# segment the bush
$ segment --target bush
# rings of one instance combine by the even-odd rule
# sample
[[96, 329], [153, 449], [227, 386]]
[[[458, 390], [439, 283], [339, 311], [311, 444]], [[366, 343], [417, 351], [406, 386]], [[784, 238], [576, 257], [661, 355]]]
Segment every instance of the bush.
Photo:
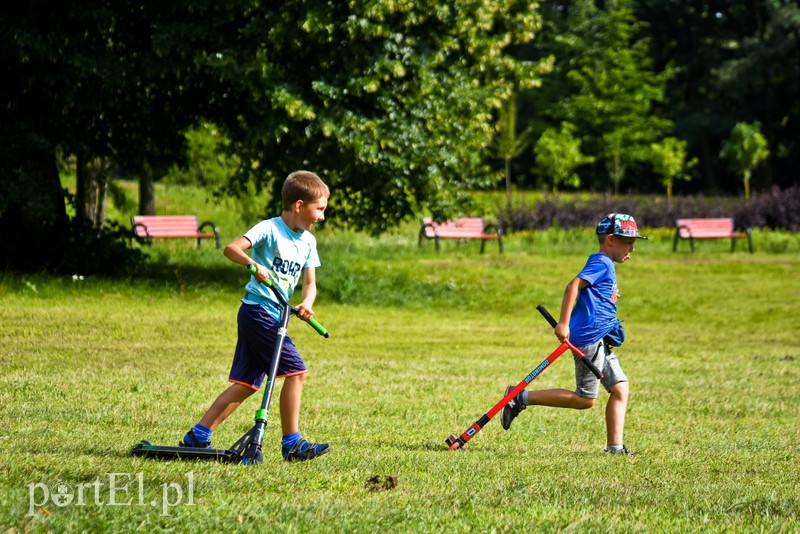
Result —
[[94, 228], [91, 224], [72, 218], [64, 225], [49, 224], [26, 229], [25, 233], [13, 233], [7, 236], [7, 241], [4, 253], [0, 258], [0, 268], [20, 272], [42, 271], [54, 274], [71, 275], [126, 275], [136, 272], [143, 264], [144, 254], [130, 244], [130, 230], [111, 222], [106, 228]]
[[130, 230], [119, 225], [115, 222], [109, 222], [105, 228], [95, 228], [91, 224], [72, 218], [68, 226], [66, 240], [59, 249], [60, 257], [55, 257], [49, 268], [61, 274], [83, 274], [122, 275], [131, 274], [141, 267], [145, 256], [138, 248], [134, 248], [130, 242]]
[[735, 216], [737, 223], [744, 226], [800, 231], [800, 188], [794, 186], [783, 191], [776, 186], [769, 191], [753, 195], [750, 200], [737, 205]]
[[698, 218], [733, 217], [737, 226], [748, 226], [754, 228], [781, 229], [795, 231], [800, 230], [800, 188], [794, 186], [783, 191], [776, 187], [769, 191], [753, 195], [749, 201], [741, 198], [696, 196], [690, 197], [675, 197], [668, 203], [665, 197], [641, 196], [596, 196], [576, 202], [567, 197], [549, 196], [539, 200], [533, 205], [518, 204], [510, 209], [498, 205], [497, 212], [498, 223], [507, 231], [542, 229], [553, 227], [567, 228], [582, 227], [593, 227], [605, 215], [612, 212], [627, 213], [635, 217], [640, 226], [655, 228], [673, 228], [677, 218]]

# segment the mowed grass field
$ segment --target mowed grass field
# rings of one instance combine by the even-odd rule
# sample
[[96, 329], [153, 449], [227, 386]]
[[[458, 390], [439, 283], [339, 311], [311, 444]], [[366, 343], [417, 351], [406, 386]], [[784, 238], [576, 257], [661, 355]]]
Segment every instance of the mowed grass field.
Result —
[[[418, 251], [414, 225], [379, 240], [325, 229], [317, 233], [322, 258], [316, 316], [332, 333], [327, 341], [296, 319], [288, 329], [309, 365], [300, 428], [308, 439], [331, 442], [332, 452], [314, 462], [287, 464], [281, 460], [277, 395], [266, 434], [264, 464], [254, 467], [197, 462], [162, 462], [128, 458], [128, 449], [141, 439], [174, 446], [226, 384], [236, 337], [236, 313], [246, 276], [207, 243], [198, 251], [190, 240], [151, 246], [152, 266], [143, 276], [126, 280], [0, 274], [0, 528], [13, 532], [246, 531], [277, 532], [799, 532], [800, 506], [800, 279], [800, 256], [795, 253], [729, 253], [725, 242], [702, 243], [697, 253], [671, 252], [670, 232], [655, 232], [653, 241], [639, 244], [632, 260], [618, 267], [621, 314], [629, 339], [617, 352], [632, 384], [625, 438], [633, 457], [603, 455], [605, 392], [591, 411], [576, 411], [531, 407], [504, 432], [497, 417], [461, 451], [448, 452], [443, 439], [464, 431], [559, 345], [535, 307], [541, 302], [557, 315], [564, 286], [597, 247], [590, 231], [509, 236], [505, 255], [490, 247], [480, 256], [477, 243], [447, 243], [437, 256], [428, 242]], [[261, 395], [257, 393], [214, 433], [214, 445], [225, 449], [250, 428]], [[564, 355], [531, 386], [574, 388], [572, 359]], [[797, 237], [780, 237], [796, 248]]]

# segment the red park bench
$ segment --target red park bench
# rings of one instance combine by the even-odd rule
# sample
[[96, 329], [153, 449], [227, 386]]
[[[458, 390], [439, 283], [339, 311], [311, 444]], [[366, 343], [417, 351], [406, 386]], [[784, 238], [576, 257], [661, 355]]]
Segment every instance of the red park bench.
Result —
[[689, 239], [692, 253], [695, 251], [695, 239], [731, 239], [731, 252], [735, 250], [736, 239], [747, 239], [750, 253], [753, 254], [753, 248], [750, 228], [743, 228], [743, 232], [736, 232], [734, 226], [734, 222], [732, 218], [695, 218], [691, 219], [676, 219], [676, 229], [673, 244], [673, 252], [677, 250], [678, 239]]
[[[218, 249], [220, 247], [218, 227], [210, 221], [199, 224], [197, 217], [193, 215], [179, 216], [153, 216], [137, 215], [131, 217], [134, 236], [141, 239], [146, 243], [150, 244], [154, 238], [196, 238], [199, 248], [202, 238], [214, 238]], [[212, 231], [202, 231], [206, 226], [210, 226]]]
[[496, 225], [484, 223], [483, 219], [479, 217], [467, 218], [459, 218], [440, 223], [434, 221], [427, 217], [421, 219], [421, 226], [419, 234], [419, 244], [421, 248], [423, 239], [434, 239], [436, 252], [440, 252], [440, 239], [457, 239], [461, 240], [474, 239], [481, 239], [481, 254], [484, 251], [486, 240], [497, 240], [500, 253], [503, 253], [502, 232]]

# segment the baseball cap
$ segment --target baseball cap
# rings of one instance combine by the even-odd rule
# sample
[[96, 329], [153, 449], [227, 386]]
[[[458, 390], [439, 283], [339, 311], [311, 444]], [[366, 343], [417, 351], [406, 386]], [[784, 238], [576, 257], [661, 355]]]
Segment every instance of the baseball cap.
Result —
[[642, 239], [649, 239], [647, 238], [638, 234], [638, 226], [634, 218], [630, 215], [618, 213], [610, 213], [599, 222], [596, 229], [596, 234], [600, 235], [611, 234], [626, 237]]

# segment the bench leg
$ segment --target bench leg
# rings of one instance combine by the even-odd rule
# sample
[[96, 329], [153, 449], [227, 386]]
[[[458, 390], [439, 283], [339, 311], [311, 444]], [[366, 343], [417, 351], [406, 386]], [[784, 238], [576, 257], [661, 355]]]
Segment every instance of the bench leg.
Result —
[[486, 240], [485, 239], [481, 239], [481, 246], [480, 253], [482, 254], [484, 253]]
[[694, 253], [695, 251], [695, 241], [693, 237], [689, 237], [690, 241], [691, 252]]
[[440, 239], [438, 236], [434, 238], [435, 242], [435, 249], [437, 254], [441, 253], [440, 252]]

